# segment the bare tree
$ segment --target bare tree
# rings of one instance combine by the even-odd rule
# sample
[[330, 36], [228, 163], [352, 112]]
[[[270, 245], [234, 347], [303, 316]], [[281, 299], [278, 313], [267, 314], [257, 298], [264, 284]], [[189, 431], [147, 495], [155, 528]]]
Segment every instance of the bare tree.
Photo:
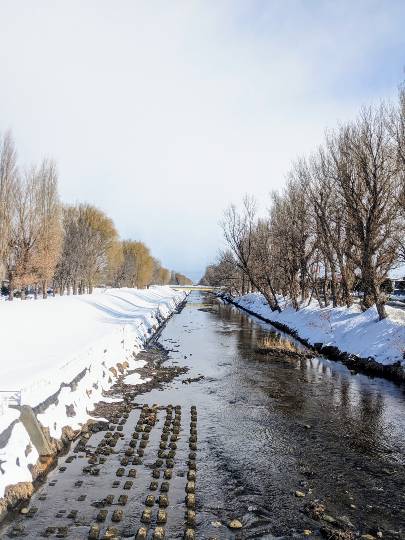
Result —
[[13, 214], [14, 208], [14, 192], [18, 183], [17, 160], [16, 152], [11, 132], [7, 132], [0, 141], [0, 275], [1, 273], [1, 266], [5, 267], [5, 260], [8, 256], [11, 242]]
[[36, 193], [37, 198], [36, 207], [37, 222], [38, 230], [33, 263], [36, 279], [41, 285], [43, 298], [47, 297], [48, 284], [52, 279], [55, 273], [56, 266], [60, 256], [62, 241], [60, 206], [58, 194], [56, 165], [53, 161], [44, 160], [36, 175], [36, 180], [37, 184]]
[[365, 310], [375, 302], [380, 320], [386, 317], [385, 296], [380, 290], [380, 285], [385, 279], [397, 256], [398, 210], [398, 173], [395, 155], [386, 126], [383, 108], [376, 109], [363, 109], [356, 122], [341, 128], [336, 138], [335, 144], [331, 144], [332, 156], [339, 172], [337, 179], [339, 189], [344, 199], [347, 210], [347, 224], [356, 249], [350, 252], [355, 265], [360, 268], [364, 293], [362, 306]]

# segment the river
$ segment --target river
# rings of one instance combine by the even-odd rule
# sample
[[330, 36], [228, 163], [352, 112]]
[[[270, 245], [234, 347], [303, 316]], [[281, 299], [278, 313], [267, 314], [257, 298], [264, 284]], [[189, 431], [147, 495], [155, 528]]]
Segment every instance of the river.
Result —
[[[405, 538], [405, 389], [389, 381], [352, 373], [343, 365], [323, 358], [293, 359], [282, 356], [269, 360], [253, 351], [259, 342], [273, 330], [271, 326], [219, 302], [209, 293], [192, 292], [183, 311], [171, 318], [159, 337], [159, 342], [170, 354], [154, 347], [150, 354], [161, 356], [164, 365], [189, 368], [188, 372], [177, 377], [169, 383], [143, 394], [134, 401], [138, 403], [181, 406], [181, 427], [167, 512], [169, 517], [165, 526], [166, 538], [182, 538], [184, 533], [184, 489], [187, 471], [188, 429], [191, 407], [195, 406], [198, 413], [197, 432], [196, 537], [200, 539], [301, 537], [304, 531], [310, 537], [319, 535], [322, 528], [346, 531], [346, 538], [365, 534], [391, 539]], [[56, 535], [63, 521], [69, 538], [85, 538], [98, 510], [90, 503], [112, 491], [111, 484], [118, 462], [106, 460], [97, 477], [85, 477], [87, 502], [76, 504], [79, 488], [74, 486], [82, 467], [76, 458], [63, 474], [56, 469], [47, 480], [58, 479], [55, 486], [42, 486], [30, 502], [39, 510], [30, 518], [16, 517], [1, 534], [37, 538], [44, 534], [47, 525], [57, 527], [49, 536]], [[145, 453], [144, 466], [139, 471], [121, 522], [117, 525], [118, 537], [133, 537], [138, 530], [145, 497], [152, 493], [149, 489], [150, 474], [158, 451], [159, 437], [151, 432], [149, 462]], [[136, 409], [128, 416], [132, 429], [141, 409]], [[244, 526], [237, 531], [227, 526], [235, 518]], [[74, 518], [67, 519], [63, 509], [78, 511]], [[323, 505], [323, 515], [316, 516], [307, 508], [318, 509]], [[93, 446], [104, 435], [100, 432], [92, 436]], [[130, 440], [131, 432], [126, 421], [123, 432]], [[165, 410], [158, 411], [163, 424]]]

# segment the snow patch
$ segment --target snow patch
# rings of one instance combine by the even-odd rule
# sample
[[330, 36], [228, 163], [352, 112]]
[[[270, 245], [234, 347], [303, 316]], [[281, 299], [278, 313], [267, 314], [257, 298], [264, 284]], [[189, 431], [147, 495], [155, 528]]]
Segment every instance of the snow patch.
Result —
[[313, 345], [318, 342], [337, 347], [343, 352], [351, 353], [363, 358], [373, 357], [379, 363], [389, 365], [399, 361], [405, 366], [404, 354], [405, 350], [405, 311], [387, 306], [388, 318], [379, 322], [376, 308], [372, 307], [363, 313], [358, 306], [346, 307], [327, 307], [321, 309], [316, 301], [312, 301], [308, 306], [303, 307], [297, 311], [284, 303], [284, 310], [280, 313], [272, 311], [261, 293], [250, 293], [233, 299], [239, 305], [267, 319], [287, 325], [291, 329], [296, 331], [300, 337], [305, 339]]

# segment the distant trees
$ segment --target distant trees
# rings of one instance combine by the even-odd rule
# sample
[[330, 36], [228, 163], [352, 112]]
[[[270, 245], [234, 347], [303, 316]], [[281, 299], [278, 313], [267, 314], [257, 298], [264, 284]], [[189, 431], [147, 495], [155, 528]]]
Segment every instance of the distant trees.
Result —
[[170, 284], [177, 285], [190, 285], [193, 283], [191, 279], [180, 273], [173, 271], [172, 270], [170, 280]]
[[280, 309], [280, 299], [284, 297], [296, 309], [314, 297], [322, 308], [332, 302], [333, 306], [351, 306], [354, 288], [362, 292], [361, 305], [363, 309], [376, 305], [380, 320], [386, 317], [385, 302], [386, 283], [388, 272], [401, 258], [405, 259], [405, 92], [401, 89], [398, 103], [390, 108], [384, 106], [362, 109], [356, 120], [341, 126], [327, 135], [325, 144], [307, 159], [300, 159], [293, 166], [282, 191], [272, 194], [268, 217], [258, 219], [253, 199], [246, 198], [240, 211], [233, 206], [226, 210], [222, 225], [229, 250], [222, 254], [217, 264], [208, 267], [204, 279], [211, 284], [222, 284], [234, 295], [253, 289], [262, 292], [273, 310]]
[[0, 275], [6, 282], [11, 301], [16, 291], [23, 300], [28, 290], [36, 297], [39, 291], [45, 299], [51, 286], [53, 292], [78, 294], [91, 293], [96, 285], [124, 286], [141, 288], [154, 284], [187, 282], [187, 278], [162, 267], [160, 262], [152, 256], [148, 247], [143, 242], [130, 240], [120, 241], [114, 223], [104, 212], [89, 204], [61, 205], [58, 194], [58, 178], [55, 162], [46, 159], [38, 166], [34, 166], [21, 173], [17, 165], [17, 154], [11, 133], [7, 132], [0, 140]]

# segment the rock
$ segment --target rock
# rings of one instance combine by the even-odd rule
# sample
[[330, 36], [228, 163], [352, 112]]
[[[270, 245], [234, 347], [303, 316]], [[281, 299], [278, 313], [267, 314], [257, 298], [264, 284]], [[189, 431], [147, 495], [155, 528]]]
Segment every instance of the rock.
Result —
[[323, 514], [322, 519], [327, 522], [332, 524], [336, 522], [336, 519], [331, 516], [327, 514]]
[[361, 534], [361, 539], [366, 540], [375, 540], [375, 537], [373, 535], [369, 534], [363, 534], [362, 536]]
[[151, 510], [149, 509], [145, 509], [142, 514], [141, 519], [142, 522], [147, 524], [151, 522]]
[[114, 511], [111, 520], [114, 522], [119, 522], [122, 520], [123, 516], [123, 511], [119, 509], [118, 509]]
[[312, 531], [307, 529], [306, 528], [303, 532], [303, 535], [306, 536], [310, 536], [312, 533]]
[[157, 524], [165, 524], [167, 520], [167, 513], [165, 510], [159, 509], [157, 516]]
[[229, 528], [234, 529], [240, 529], [244, 526], [243, 525], [238, 519], [233, 519], [228, 525]]
[[186, 521], [189, 526], [195, 526], [196, 518], [196, 513], [192, 510], [187, 510], [186, 515]]
[[188, 494], [186, 497], [186, 507], [189, 509], [195, 509], [195, 503], [196, 503], [194, 494]]
[[212, 524], [211, 525], [216, 528], [217, 528], [221, 527], [222, 523], [219, 521], [214, 521], [210, 523]]
[[297, 490], [296, 492], [295, 490], [295, 496], [301, 498], [305, 497], [305, 493], [301, 491]]
[[195, 531], [193, 529], [189, 528], [187, 529], [186, 530], [184, 536], [184, 540], [195, 540]]
[[162, 527], [156, 527], [153, 534], [153, 540], [163, 540], [165, 537], [165, 529]]
[[147, 536], [147, 528], [143, 527], [140, 527], [138, 530], [136, 537], [136, 540], [146, 540]]
[[20, 511], [20, 515], [21, 514], [25, 515], [28, 514], [29, 510], [27, 507], [23, 507]]
[[104, 540], [118, 540], [119, 538], [118, 531], [116, 528], [112, 527], [108, 527], [106, 530], [104, 537]]
[[90, 528], [88, 535], [88, 539], [91, 540], [98, 540], [100, 532], [100, 528], [97, 524], [93, 524]]

